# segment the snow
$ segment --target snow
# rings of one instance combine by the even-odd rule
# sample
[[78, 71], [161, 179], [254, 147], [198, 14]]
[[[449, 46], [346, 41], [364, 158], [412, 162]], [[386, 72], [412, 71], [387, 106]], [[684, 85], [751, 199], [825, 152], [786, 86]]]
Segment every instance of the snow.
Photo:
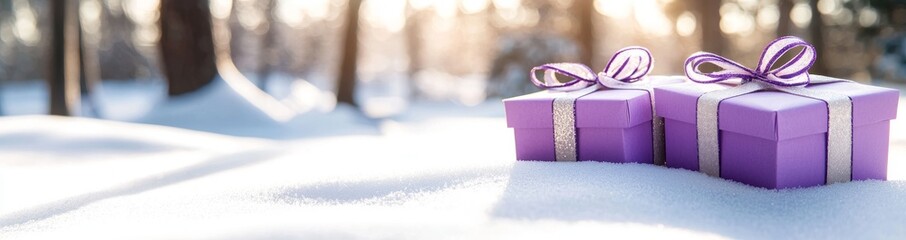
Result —
[[369, 119], [343, 104], [330, 112], [309, 112], [278, 122], [252, 107], [241, 96], [224, 90], [224, 85], [213, 85], [209, 91], [156, 105], [146, 105], [151, 113], [130, 122], [31, 115], [0, 117], [0, 239], [424, 239], [560, 239], [618, 237], [624, 238], [717, 239], [731, 238], [854, 239], [900, 238], [906, 234], [906, 125], [897, 120], [893, 123], [889, 181], [866, 181], [778, 191], [757, 188], [688, 171], [641, 164], [515, 162], [512, 131], [506, 128], [500, 100], [493, 100], [470, 107], [440, 102], [412, 103], [405, 114], [385, 119]]

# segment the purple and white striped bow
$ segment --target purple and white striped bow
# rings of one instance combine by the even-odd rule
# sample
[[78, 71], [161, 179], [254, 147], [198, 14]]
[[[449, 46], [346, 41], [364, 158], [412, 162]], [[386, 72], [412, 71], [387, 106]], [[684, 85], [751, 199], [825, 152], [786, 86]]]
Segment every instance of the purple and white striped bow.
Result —
[[[690, 56], [685, 63], [685, 73], [690, 80], [701, 83], [714, 83], [737, 78], [747, 81], [757, 80], [777, 86], [805, 86], [810, 82], [808, 71], [815, 61], [816, 55], [814, 47], [800, 38], [789, 36], [779, 38], [771, 42], [764, 50], [756, 69], [750, 69], [738, 63], [716, 54], [705, 52], [698, 52]], [[777, 68], [771, 69], [778, 61], [781, 56], [797, 47], [802, 47], [801, 51], [788, 62]], [[706, 63], [714, 64], [724, 70], [708, 73], [700, 72], [698, 67]]]
[[[607, 78], [613, 79], [621, 82], [628, 83], [636, 82], [646, 76], [651, 71], [653, 63], [653, 59], [649, 50], [643, 47], [634, 46], [624, 48], [616, 52], [612, 57], [602, 72], [597, 74], [586, 65], [578, 63], [550, 63], [535, 67], [531, 71], [531, 77], [533, 84], [543, 89], [568, 92], [586, 88], [601, 83]], [[562, 82], [557, 78], [558, 74], [571, 78], [569, 81]], [[543, 70], [544, 72], [543, 80], [539, 80], [536, 71]]]

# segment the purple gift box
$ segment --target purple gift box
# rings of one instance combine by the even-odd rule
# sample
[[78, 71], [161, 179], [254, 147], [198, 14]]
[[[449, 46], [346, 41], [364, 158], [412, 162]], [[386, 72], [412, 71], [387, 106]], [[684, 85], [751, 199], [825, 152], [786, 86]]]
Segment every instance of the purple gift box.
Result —
[[[827, 161], [828, 106], [824, 101], [777, 91], [760, 91], [726, 99], [720, 102], [718, 110], [719, 142], [719, 173], [720, 177], [760, 187], [773, 188], [805, 187], [825, 184]], [[805, 88], [844, 94], [852, 99], [852, 141], [851, 180], [873, 179], [886, 180], [889, 137], [889, 121], [895, 118], [899, 94], [897, 90], [848, 82], [811, 85]], [[728, 87], [723, 85], [689, 83], [655, 87], [657, 114], [665, 119], [665, 125], [667, 166], [699, 171], [699, 164], [697, 142], [696, 107], [700, 96], [707, 92]], [[813, 79], [826, 77], [812, 75]]]
[[618, 50], [607, 63], [603, 71], [596, 73], [587, 66], [579, 63], [550, 63], [531, 68], [531, 81], [535, 86], [548, 90], [504, 100], [508, 128], [514, 128], [517, 160], [556, 161], [597, 161], [650, 163], [663, 164], [663, 120], [655, 117], [652, 107], [653, 87], [657, 84], [668, 84], [685, 81], [680, 77], [645, 77], [652, 69], [653, 58], [649, 50], [643, 47], [633, 46]]
[[[651, 144], [652, 131], [651, 124], [652, 114], [648, 92], [640, 90], [602, 90], [578, 98], [575, 103], [577, 148], [577, 160], [585, 160], [615, 162], [629, 162], [652, 163]], [[557, 93], [543, 91], [536, 93], [505, 99], [504, 103], [508, 127], [514, 129], [517, 160], [556, 161], [553, 122], [553, 103]]]
[[[653, 163], [652, 146], [652, 111], [649, 93], [644, 90], [612, 89], [602, 89], [575, 99], [576, 159], [582, 161], [629, 162], [644, 163]], [[549, 91], [542, 91], [526, 95], [505, 99], [504, 103], [508, 127], [514, 129], [516, 149], [516, 156], [519, 160], [556, 161], [555, 138], [553, 117], [554, 113], [553, 101], [564, 93]], [[681, 77], [654, 76], [648, 78], [653, 82], [673, 82], [682, 81]]]

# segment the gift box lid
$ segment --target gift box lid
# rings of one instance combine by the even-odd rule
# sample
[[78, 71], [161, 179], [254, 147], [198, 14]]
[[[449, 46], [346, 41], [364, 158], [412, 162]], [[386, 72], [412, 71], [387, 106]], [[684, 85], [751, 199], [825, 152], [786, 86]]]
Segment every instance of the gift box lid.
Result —
[[[827, 104], [821, 100], [775, 91], [761, 91], [723, 100], [720, 104], [718, 116], [720, 129], [776, 141], [827, 132]], [[847, 82], [808, 86], [809, 89], [825, 90], [847, 95], [852, 99], [853, 109], [853, 126], [859, 126], [895, 119], [899, 94], [899, 90]], [[696, 105], [699, 97], [706, 92], [728, 87], [720, 84], [708, 84], [687, 83], [674, 85], [655, 87], [656, 105], [659, 116], [671, 119], [694, 124], [696, 120]], [[812, 75], [812, 79], [828, 77]]]
[[[650, 100], [647, 92], [642, 90], [629, 90], [603, 89], [596, 92], [583, 96], [576, 100], [575, 106], [576, 112], [576, 128], [625, 128], [651, 120]], [[508, 128], [553, 128], [553, 100], [564, 93], [557, 92], [542, 91], [535, 93], [504, 99], [504, 103]]]

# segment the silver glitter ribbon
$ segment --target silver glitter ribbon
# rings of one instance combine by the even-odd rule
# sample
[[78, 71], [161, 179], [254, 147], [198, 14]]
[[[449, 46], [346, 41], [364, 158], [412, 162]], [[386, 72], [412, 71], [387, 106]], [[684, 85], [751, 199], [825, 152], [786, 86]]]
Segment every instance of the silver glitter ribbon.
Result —
[[554, 137], [556, 161], [561, 161], [572, 162], [577, 161], [577, 149], [575, 103], [578, 98], [597, 91], [599, 87], [594, 86], [571, 92], [567, 92], [561, 93], [561, 96], [556, 97], [553, 102], [553, 119]]
[[699, 170], [707, 175], [716, 176], [720, 176], [719, 139], [718, 116], [718, 109], [720, 101], [729, 98], [765, 89], [759, 82], [748, 82], [737, 87], [709, 92], [699, 97], [697, 104], [697, 120], [696, 118], [697, 129]]
[[[557, 161], [577, 161], [576, 129], [575, 124], [575, 101], [579, 98], [598, 90], [602, 87], [613, 89], [619, 89], [642, 90], [648, 92], [652, 110], [652, 142], [654, 164], [663, 165], [665, 161], [663, 118], [656, 116], [652, 81], [642, 81], [651, 70], [653, 63], [650, 51], [641, 47], [627, 47], [616, 52], [612, 57], [603, 71], [597, 74], [585, 65], [574, 63], [554, 63], [541, 65], [532, 69], [532, 80], [535, 85], [541, 88], [564, 92], [553, 101], [555, 153]], [[540, 80], [534, 72], [540, 70], [544, 70], [544, 77]], [[557, 79], [558, 74], [570, 78], [567, 82], [562, 82]], [[663, 80], [660, 84], [677, 83]]]
[[[720, 154], [718, 109], [721, 101], [730, 98], [758, 91], [778, 91], [815, 99], [826, 102], [828, 111], [827, 155], [826, 184], [851, 181], [852, 147], [852, 100], [846, 95], [833, 92], [805, 88], [805, 85], [811, 85], [850, 81], [820, 76], [809, 77], [807, 70], [814, 61], [814, 49], [802, 40], [794, 37], [780, 38], [769, 44], [764, 53], [757, 69], [748, 69], [730, 60], [714, 54], [706, 53], [694, 53], [686, 62], [686, 72], [690, 79], [697, 82], [712, 83], [733, 79], [743, 79], [743, 84], [731, 88], [709, 92], [699, 97], [697, 105], [697, 130], [699, 166], [700, 171], [710, 176], [720, 176]], [[803, 50], [789, 62], [776, 69], [770, 69], [781, 55], [797, 46], [804, 46]], [[712, 63], [726, 70], [713, 73], [700, 73], [697, 68], [703, 63]]]

